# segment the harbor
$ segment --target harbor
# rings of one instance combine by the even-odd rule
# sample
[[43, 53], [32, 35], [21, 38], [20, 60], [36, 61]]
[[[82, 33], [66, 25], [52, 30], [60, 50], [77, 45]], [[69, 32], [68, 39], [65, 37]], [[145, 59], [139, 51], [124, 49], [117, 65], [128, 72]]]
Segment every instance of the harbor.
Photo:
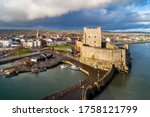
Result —
[[84, 80], [87, 76], [83, 73], [79, 71], [75, 71], [68, 69], [61, 69], [60, 65], [57, 66], [51, 69], [47, 69], [47, 71], [41, 72], [37, 74], [29, 72], [23, 73], [13, 77], [9, 78], [0, 78], [0, 99], [3, 100], [39, 100], [47, 96], [65, 89], [72, 86], [80, 81]]
[[[17, 75], [28, 72], [37, 73], [44, 72], [51, 68], [58, 66], [60, 64], [65, 64], [67, 69], [73, 71], [80, 71], [86, 75], [88, 77], [80, 81], [74, 85], [63, 90], [57, 93], [55, 93], [51, 95], [44, 98], [42, 99], [72, 99], [76, 100], [83, 99], [92, 99], [94, 95], [91, 96], [91, 90], [94, 90], [96, 85], [97, 91], [95, 92], [100, 91], [100, 88], [105, 86], [109, 81], [112, 77], [114, 73], [114, 69], [112, 68], [113, 69], [113, 73], [110, 74], [112, 75], [108, 78], [104, 79], [105, 75], [109, 72], [104, 70], [99, 69], [95, 69], [89, 66], [79, 62], [73, 59], [68, 57], [61, 54], [51, 53], [54, 56], [47, 59], [39, 62], [33, 63], [31, 61], [33, 58], [34, 57], [24, 58], [15, 62], [18, 63], [16, 66], [9, 67], [4, 69], [1, 69], [1, 73], [1, 76], [5, 76], [5, 78], [10, 78]], [[82, 90], [83, 86], [87, 94], [86, 93], [83, 98], [82, 94], [83, 92]], [[72, 96], [75, 91], [76, 93], [77, 91], [76, 96]], [[88, 89], [89, 87], [90, 85], [90, 89]], [[4, 74], [2, 74], [2, 73], [6, 73]], [[62, 65], [61, 68], [62, 70]], [[39, 56], [41, 56], [40, 54]], [[23, 64], [22, 62], [23, 60]]]
[[[45, 70], [53, 67], [58, 65], [58, 63], [59, 65], [62, 59], [63, 58], [57, 55], [53, 58], [53, 57], [49, 59], [38, 62], [33, 62], [31, 61], [32, 57], [30, 57], [19, 59], [16, 61], [15, 60], [16, 65], [6, 67], [0, 70], [0, 75], [3, 76], [4, 76], [8, 73], [17, 72], [17, 74], [28, 72], [33, 72], [38, 68], [39, 70], [43, 68], [45, 68]], [[40, 55], [39, 53], [38, 56]]]

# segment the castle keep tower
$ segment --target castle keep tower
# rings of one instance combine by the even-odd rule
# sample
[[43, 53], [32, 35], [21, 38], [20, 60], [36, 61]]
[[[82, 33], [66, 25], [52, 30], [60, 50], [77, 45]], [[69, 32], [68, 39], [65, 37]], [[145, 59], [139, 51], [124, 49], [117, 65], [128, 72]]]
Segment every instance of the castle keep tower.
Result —
[[84, 39], [83, 44], [88, 45], [92, 47], [100, 47], [101, 49], [102, 45], [101, 32], [101, 28], [100, 27], [94, 28], [90, 28], [84, 27], [84, 32], [83, 37]]

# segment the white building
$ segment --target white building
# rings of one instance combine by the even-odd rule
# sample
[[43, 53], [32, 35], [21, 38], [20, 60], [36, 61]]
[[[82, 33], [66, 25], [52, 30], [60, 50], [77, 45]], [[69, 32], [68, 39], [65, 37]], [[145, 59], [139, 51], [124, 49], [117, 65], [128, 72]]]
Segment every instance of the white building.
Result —
[[20, 39], [21, 43], [23, 44], [27, 41], [25, 39]]
[[106, 42], [111, 42], [111, 39], [110, 38], [106, 38]]
[[10, 41], [8, 40], [0, 40], [0, 44], [4, 47], [6, 47], [10, 46]]
[[37, 40], [32, 39], [28, 40], [24, 41], [26, 40], [22, 40], [22, 43], [25, 48], [38, 48], [42, 47], [42, 40], [37, 39], [39, 40]]
[[37, 40], [33, 40], [33, 48], [37, 48], [38, 46]]
[[32, 40], [28, 40], [25, 45], [27, 48], [33, 48], [34, 46], [34, 41]]
[[48, 47], [49, 46], [53, 46], [53, 40], [49, 38], [50, 39], [45, 40]]
[[37, 47], [42, 47], [42, 40], [38, 39], [37, 42]]

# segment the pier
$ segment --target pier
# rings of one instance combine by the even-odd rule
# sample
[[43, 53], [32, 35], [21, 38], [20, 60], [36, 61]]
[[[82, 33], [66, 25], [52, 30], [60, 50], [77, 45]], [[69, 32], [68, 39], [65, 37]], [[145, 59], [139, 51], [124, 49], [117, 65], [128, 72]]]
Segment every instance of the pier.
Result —
[[83, 72], [87, 74], [87, 78], [82, 81], [81, 81], [73, 86], [65, 89], [59, 92], [53, 94], [42, 99], [47, 100], [84, 100], [91, 99], [96, 95], [102, 91], [102, 90], [111, 80], [112, 79], [115, 72], [115, 68], [113, 66], [111, 67], [113, 68], [108, 71], [99, 69], [95, 69], [89, 66], [79, 62], [71, 58], [65, 57], [64, 58], [66, 62], [70, 64], [70, 63], [75, 65], [79, 67], [85, 71]]
[[118, 45], [131, 44], [141, 44], [146, 43], [150, 43], [150, 41], [138, 41], [136, 42], [119, 42], [114, 44]]

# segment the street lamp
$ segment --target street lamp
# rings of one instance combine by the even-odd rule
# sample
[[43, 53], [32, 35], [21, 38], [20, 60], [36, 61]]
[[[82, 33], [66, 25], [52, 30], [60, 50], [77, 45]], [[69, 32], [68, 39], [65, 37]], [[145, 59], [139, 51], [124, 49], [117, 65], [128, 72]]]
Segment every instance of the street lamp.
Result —
[[98, 75], [97, 73], [98, 77], [98, 82], [100, 79], [99, 78], [100, 74], [99, 73], [99, 69], [98, 71]]
[[81, 99], [84, 99], [84, 86], [82, 86], [82, 95]]
[[82, 81], [79, 81], [79, 84], [82, 85]]

